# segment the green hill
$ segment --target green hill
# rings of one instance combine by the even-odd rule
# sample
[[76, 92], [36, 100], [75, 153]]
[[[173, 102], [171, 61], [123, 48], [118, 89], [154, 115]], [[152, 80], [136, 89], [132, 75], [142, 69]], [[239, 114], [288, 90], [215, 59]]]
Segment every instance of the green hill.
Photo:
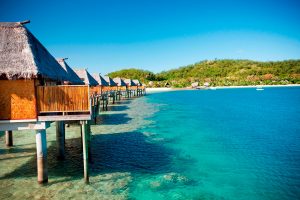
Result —
[[199, 82], [199, 86], [207, 82], [214, 86], [226, 86], [249, 85], [260, 85], [264, 84], [268, 85], [285, 84], [300, 84], [300, 60], [291, 60], [271, 62], [262, 62], [247, 60], [213, 60], [211, 61], [203, 61], [190, 65], [166, 71], [156, 74], [149, 71], [134, 69], [127, 69], [114, 72], [107, 75], [114, 77], [126, 77], [134, 79], [139, 79], [146, 84], [150, 84], [153, 86], [164, 86], [167, 82], [173, 87], [188, 87], [194, 82]]

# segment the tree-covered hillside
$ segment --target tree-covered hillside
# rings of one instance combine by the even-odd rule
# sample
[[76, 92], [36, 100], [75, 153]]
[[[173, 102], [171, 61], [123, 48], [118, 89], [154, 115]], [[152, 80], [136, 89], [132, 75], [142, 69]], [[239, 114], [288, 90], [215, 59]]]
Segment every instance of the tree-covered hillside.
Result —
[[262, 62], [247, 60], [214, 60], [212, 61], [204, 61], [175, 69], [155, 74], [149, 71], [134, 69], [128, 69], [110, 73], [109, 76], [114, 76], [125, 77], [139, 79], [147, 84], [150, 84], [154, 86], [163, 86], [168, 82], [173, 87], [188, 87], [194, 82], [199, 82], [199, 86], [207, 82], [214, 86], [258, 85], [265, 84], [269, 85], [282, 84], [300, 84], [300, 60], [290, 60], [274, 62]]
[[138, 79], [142, 82], [144, 83], [148, 83], [150, 81], [161, 81], [165, 79], [160, 78], [160, 76], [155, 74], [152, 72], [145, 70], [130, 68], [132, 69], [125, 69], [109, 73], [108, 76], [112, 77], [113, 78], [117, 77], [134, 79]]

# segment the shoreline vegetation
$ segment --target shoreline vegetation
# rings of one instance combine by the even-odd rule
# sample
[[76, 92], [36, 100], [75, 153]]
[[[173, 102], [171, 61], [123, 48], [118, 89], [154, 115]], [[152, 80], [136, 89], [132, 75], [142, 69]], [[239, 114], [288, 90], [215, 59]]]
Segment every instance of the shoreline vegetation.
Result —
[[132, 79], [138, 79], [145, 83], [147, 87], [154, 88], [170, 87], [175, 88], [185, 88], [193, 86], [195, 87], [208, 86], [216, 87], [247, 86], [251, 86], [255, 87], [258, 85], [264, 86], [265, 85], [289, 85], [300, 84], [300, 59], [296, 60], [274, 61], [263, 62], [248, 60], [239, 60], [227, 59], [219, 60], [206, 60], [190, 65], [158, 73], [154, 73], [150, 71], [132, 68], [130, 69], [125, 69], [109, 73], [108, 75], [112, 77], [128, 77]]
[[286, 85], [259, 85], [241, 86], [220, 86], [201, 88], [198, 89], [189, 87], [183, 88], [177, 88], [161, 87], [153, 88], [155, 87], [150, 87], [146, 88], [146, 92], [148, 93], [163, 92], [174, 91], [191, 90], [199, 90], [216, 89], [233, 89], [250, 88], [256, 88], [260, 87], [265, 88], [269, 88], [286, 87], [300, 87], [300, 84], [290, 84]]

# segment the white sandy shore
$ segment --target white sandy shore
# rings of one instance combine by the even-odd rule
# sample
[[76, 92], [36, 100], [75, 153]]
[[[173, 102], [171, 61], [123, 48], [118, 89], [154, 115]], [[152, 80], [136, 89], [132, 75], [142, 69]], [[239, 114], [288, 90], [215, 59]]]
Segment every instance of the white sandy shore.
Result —
[[[290, 84], [286, 85], [260, 85], [242, 86], [218, 86], [206, 88], [209, 89], [211, 88], [216, 89], [229, 89], [246, 88], [250, 88], [263, 87], [267, 88], [274, 87], [300, 87], [300, 84]], [[194, 90], [191, 88], [167, 88], [161, 87], [163, 88], [146, 88], [146, 92], [149, 93], [166, 92], [180, 90]]]
[[243, 86], [219, 86], [213, 87], [211, 88], [222, 89], [228, 89], [243, 88], [249, 88], [264, 87], [299, 87], [300, 85], [300, 84], [289, 84], [285, 85], [259, 85]]
[[150, 93], [165, 92], [175, 90], [172, 88], [146, 88], [146, 93]]

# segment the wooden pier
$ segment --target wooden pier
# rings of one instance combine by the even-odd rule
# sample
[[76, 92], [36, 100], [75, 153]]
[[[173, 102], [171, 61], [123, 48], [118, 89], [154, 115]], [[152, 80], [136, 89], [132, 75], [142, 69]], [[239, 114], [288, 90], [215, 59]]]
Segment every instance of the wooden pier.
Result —
[[[61, 160], [68, 159], [65, 154], [66, 122], [73, 121], [80, 122], [82, 142], [83, 162], [84, 169], [83, 173], [84, 181], [89, 184], [89, 169], [88, 165], [91, 158], [91, 133], [90, 124], [92, 119], [96, 124], [96, 117], [102, 112], [108, 110], [108, 104], [113, 104], [124, 99], [143, 95], [143, 89], [138, 87], [132, 80], [127, 84], [120, 78], [115, 81], [109, 77], [103, 77], [99, 74], [91, 75], [86, 69], [74, 70], [66, 63], [66, 58], [55, 59], [37, 39], [24, 26], [25, 22], [18, 22], [14, 23], [0, 23], [0, 38], [6, 45], [3, 50], [3, 54], [0, 67], [0, 100], [1, 104], [0, 117], [0, 131], [5, 131], [5, 141], [7, 148], [13, 147], [13, 130], [35, 130], [36, 141], [37, 169], [37, 180], [39, 184], [48, 183], [47, 140], [47, 129], [53, 121], [56, 125], [56, 137], [57, 159]], [[40, 62], [33, 62], [27, 58], [34, 58]], [[23, 49], [17, 48], [22, 44]], [[14, 70], [8, 73], [9, 68]], [[18, 38], [18, 41], [10, 38]], [[24, 35], [18, 35], [23, 33], [27, 33]]]

